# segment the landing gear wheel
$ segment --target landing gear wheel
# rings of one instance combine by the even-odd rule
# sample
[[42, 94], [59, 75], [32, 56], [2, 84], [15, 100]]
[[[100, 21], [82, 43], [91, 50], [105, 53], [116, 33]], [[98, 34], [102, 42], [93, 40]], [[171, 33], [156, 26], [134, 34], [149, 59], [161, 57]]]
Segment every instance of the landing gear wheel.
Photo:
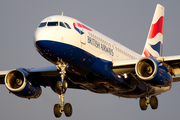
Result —
[[62, 113], [60, 111], [60, 104], [55, 104], [54, 107], [54, 114], [56, 118], [57, 118], [61, 117]]
[[145, 97], [141, 97], [139, 102], [141, 110], [146, 110], [148, 105], [147, 106], [146, 99]]
[[66, 103], [64, 107], [64, 112], [67, 117], [70, 117], [72, 114], [72, 107], [70, 103]]
[[63, 83], [63, 88], [66, 89], [68, 88], [68, 84], [66, 80], [64, 80]]
[[157, 109], [158, 107], [158, 100], [156, 96], [152, 96], [150, 100], [150, 104], [152, 109]]

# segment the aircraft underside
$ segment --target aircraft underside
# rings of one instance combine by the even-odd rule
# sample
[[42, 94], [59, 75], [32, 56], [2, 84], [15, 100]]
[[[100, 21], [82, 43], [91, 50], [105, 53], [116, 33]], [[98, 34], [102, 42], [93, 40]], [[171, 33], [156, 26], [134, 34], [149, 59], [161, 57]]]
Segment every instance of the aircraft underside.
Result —
[[[96, 57], [89, 53], [85, 51], [70, 45], [60, 43], [44, 41], [40, 41], [43, 42], [40, 47], [39, 47], [39, 43], [36, 43], [36, 47], [41, 49], [38, 50], [43, 56], [44, 57], [50, 61], [55, 64], [62, 62], [68, 63], [67, 67], [66, 77], [67, 77], [74, 83], [84, 88], [97, 93], [111, 93], [120, 96], [131, 98], [136, 98], [141, 97], [145, 92], [146, 94], [146, 84], [140, 84], [136, 82], [134, 86], [132, 82], [133, 81], [137, 81], [131, 76], [129, 76], [128, 79], [125, 79], [124, 76], [118, 76], [110, 69], [112, 64], [112, 62], [101, 59]], [[55, 51], [51, 51], [46, 47], [51, 47], [51, 42]], [[155, 94], [152, 91], [151, 94]], [[42, 48], [46, 48], [43, 50]], [[148, 87], [151, 89], [153, 88]], [[62, 53], [63, 50], [63, 55]]]
[[[82, 88], [96, 93], [100, 93], [105, 94], [109, 93], [119, 97], [134, 98], [142, 98], [143, 104], [143, 108], [141, 109], [146, 109], [147, 103], [146, 96], [151, 96], [155, 94], [154, 88], [145, 83], [137, 81], [133, 76], [128, 76], [128, 79], [123, 76], [118, 75], [113, 72], [111, 68], [112, 64], [112, 62], [98, 58], [87, 52], [74, 46], [73, 46], [66, 44], [55, 42], [45, 40], [43, 41], [44, 40], [40, 41], [36, 42], [36, 46], [41, 55], [53, 63], [56, 64], [60, 72], [61, 82], [57, 81], [58, 82], [53, 83], [49, 81], [51, 85], [51, 87], [55, 92], [59, 94], [61, 101], [61, 105], [55, 105], [55, 116], [57, 117], [61, 115], [57, 111], [57, 109], [60, 109], [60, 111], [65, 111], [64, 108], [64, 95], [68, 85], [67, 86], [68, 82], [69, 81]], [[70, 103], [68, 103], [68, 106], [70, 106]], [[155, 105], [156, 107], [154, 108], [157, 108], [157, 104]], [[60, 88], [56, 86], [61, 86]], [[53, 49], [50, 48], [53, 46]]]

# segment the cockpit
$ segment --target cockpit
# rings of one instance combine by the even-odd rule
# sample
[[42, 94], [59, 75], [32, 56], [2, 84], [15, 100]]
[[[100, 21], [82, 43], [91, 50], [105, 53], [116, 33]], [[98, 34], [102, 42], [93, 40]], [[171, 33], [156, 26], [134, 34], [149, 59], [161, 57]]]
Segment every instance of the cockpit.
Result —
[[64, 22], [52, 21], [50, 22], [44, 22], [40, 23], [40, 26], [39, 24], [38, 28], [45, 27], [59, 26], [66, 28], [71, 29], [71, 28], [68, 23]]

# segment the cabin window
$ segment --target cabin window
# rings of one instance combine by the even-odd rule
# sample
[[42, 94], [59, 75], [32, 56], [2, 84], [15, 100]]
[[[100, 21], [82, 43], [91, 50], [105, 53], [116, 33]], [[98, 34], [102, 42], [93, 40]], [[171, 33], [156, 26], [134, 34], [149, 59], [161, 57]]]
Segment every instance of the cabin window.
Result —
[[98, 38], [98, 41], [100, 41], [100, 38]]
[[48, 22], [42, 22], [44, 23], [39, 23], [41, 24], [37, 27], [42, 27], [46, 26], [46, 23]]
[[58, 22], [48, 22], [47, 26], [58, 26]]

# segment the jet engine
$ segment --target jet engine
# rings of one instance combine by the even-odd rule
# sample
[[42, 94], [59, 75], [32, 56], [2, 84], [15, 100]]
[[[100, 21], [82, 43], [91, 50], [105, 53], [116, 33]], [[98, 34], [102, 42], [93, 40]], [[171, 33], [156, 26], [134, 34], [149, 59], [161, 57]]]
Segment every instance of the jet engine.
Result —
[[41, 94], [42, 91], [40, 86], [36, 84], [35, 83], [33, 77], [25, 70], [21, 68], [17, 69], [15, 69], [8, 72], [5, 77], [5, 84], [8, 90], [12, 93], [19, 97], [26, 98], [38, 98]]
[[172, 77], [168, 70], [167, 69], [163, 64], [163, 63], [158, 61], [152, 57], [146, 57], [148, 58], [143, 58], [139, 60], [136, 64], [135, 69], [136, 74], [140, 80], [144, 80], [143, 81], [154, 86], [159, 86], [161, 87], [168, 86], [170, 85], [172, 81]]

